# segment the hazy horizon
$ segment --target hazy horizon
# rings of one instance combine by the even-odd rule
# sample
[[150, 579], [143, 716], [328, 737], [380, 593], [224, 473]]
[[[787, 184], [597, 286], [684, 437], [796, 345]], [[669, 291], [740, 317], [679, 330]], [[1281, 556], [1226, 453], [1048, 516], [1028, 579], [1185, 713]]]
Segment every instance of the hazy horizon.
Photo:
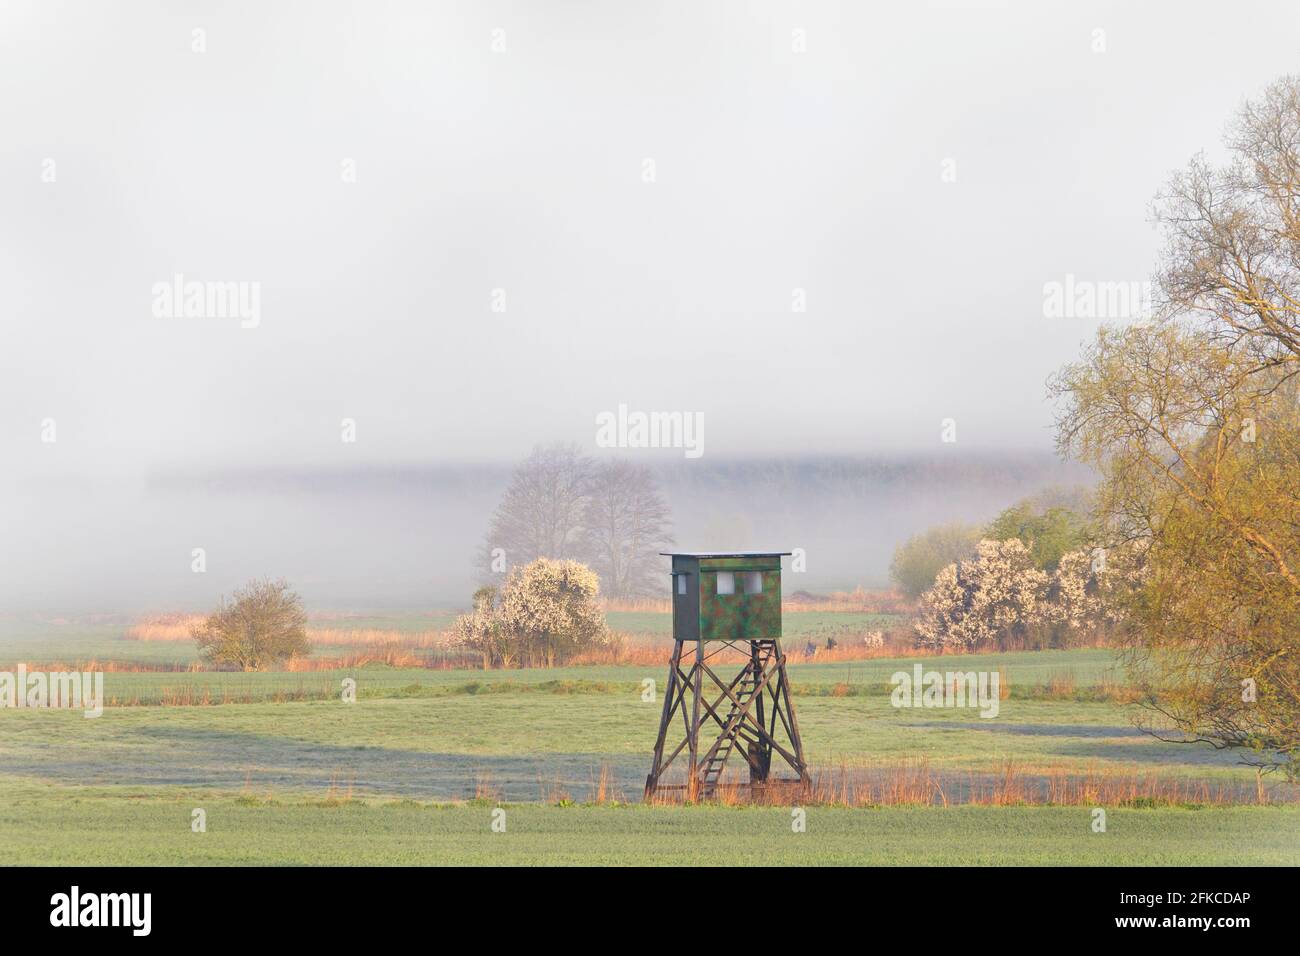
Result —
[[[509, 466], [552, 441], [706, 476], [726, 462], [805, 462], [817, 459], [1048, 462], [1054, 439], [1045, 382], [1110, 315], [1054, 316], [1044, 303], [1049, 283], [1138, 284], [1149, 278], [1159, 246], [1146, 206], [1171, 173], [1199, 151], [1219, 156], [1222, 125], [1241, 101], [1293, 67], [1300, 9], [1269, 9], [1267, 32], [1253, 16], [1205, 19], [1209, 4], [1091, 4], [1063, 11], [1027, 2], [936, 2], [887, 8], [777, 2], [627, 6], [557, 3], [234, 6], [4, 3], [0, 12], [0, 449], [0, 610], [205, 604], [252, 574], [285, 575], [315, 601], [457, 600], [474, 576], [473, 555]], [[813, 579], [826, 586], [882, 579], [882, 554], [928, 515], [979, 518], [1013, 494], [1079, 471], [1060, 462], [993, 485], [928, 489], [860, 503], [847, 525], [870, 544], [852, 545], [835, 537], [835, 493], [820, 487], [795, 509], [762, 515], [744, 482], [673, 501], [679, 538], [736, 529], [811, 540], [826, 551]], [[598, 447], [597, 417], [618, 410], [684, 414], [703, 427], [699, 459], [677, 451]], [[220, 490], [235, 477], [298, 472], [335, 482], [330, 494]], [[386, 493], [355, 479], [367, 470], [432, 470], [451, 490]], [[193, 547], [209, 550], [207, 577], [189, 572]], [[192, 315], [186, 282], [204, 284]]]
[[[1, 611], [57, 613], [120, 612], [129, 614], [206, 609], [252, 577], [285, 577], [314, 611], [466, 606], [481, 576], [475, 559], [512, 465], [420, 465], [248, 470], [159, 474], [148, 480], [85, 481], [70, 505], [29, 539], [10, 538], [8, 553], [25, 555], [26, 568], [6, 569], [5, 574], [25, 573], [29, 588], [11, 596]], [[742, 548], [805, 549], [808, 571], [791, 575], [787, 589], [817, 591], [888, 586], [887, 564], [895, 546], [910, 535], [941, 521], [984, 522], [1015, 501], [1046, 488], [1083, 483], [1088, 472], [1045, 453], [963, 457], [939, 454], [894, 457], [844, 456], [740, 460], [660, 461], [651, 466], [671, 508], [676, 546], [680, 550]], [[191, 551], [204, 548], [206, 572], [192, 573]], [[129, 532], [118, 516], [133, 515]]]

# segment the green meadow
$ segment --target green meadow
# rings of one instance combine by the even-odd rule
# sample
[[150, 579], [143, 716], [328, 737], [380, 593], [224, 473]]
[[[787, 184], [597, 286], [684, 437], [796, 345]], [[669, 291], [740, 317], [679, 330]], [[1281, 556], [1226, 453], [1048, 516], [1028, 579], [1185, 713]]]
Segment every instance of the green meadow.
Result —
[[[1294, 807], [1109, 810], [1105, 832], [1093, 832], [1091, 812], [1071, 807], [807, 808], [804, 832], [795, 832], [791, 809], [775, 807], [691, 807], [428, 804], [411, 801], [267, 799], [193, 791], [160, 794], [151, 790], [87, 788], [69, 794], [34, 785], [0, 787], [0, 826], [9, 859], [53, 865], [539, 865], [1029, 865], [1211, 865], [1293, 865], [1300, 857], [1300, 810]], [[193, 832], [194, 810], [203, 810], [206, 832]]]
[[[841, 778], [884, 779], [896, 768], [922, 768], [935, 789], [910, 802], [841, 806], [811, 801], [806, 832], [792, 832], [789, 807], [642, 806], [641, 793], [662, 703], [663, 667], [599, 666], [513, 671], [367, 667], [294, 673], [111, 671], [103, 676], [109, 705], [97, 719], [75, 711], [0, 709], [0, 832], [13, 860], [56, 863], [704, 863], [725, 852], [733, 862], [840, 863], [1300, 863], [1300, 812], [1293, 787], [1257, 777], [1234, 756], [1199, 744], [1162, 741], [1136, 725], [1141, 712], [1102, 693], [1124, 676], [1111, 651], [1078, 650], [795, 664], [790, 669], [803, 736], [819, 787]], [[1101, 793], [1095, 802], [1107, 810], [1106, 832], [1094, 832], [1091, 805], [970, 804], [966, 796], [1011, 774], [1029, 789], [1064, 775], [1181, 781], [1188, 796], [1151, 802]], [[0, 661], [85, 658], [149, 663], [160, 648], [172, 654], [189, 649], [178, 642], [123, 641], [120, 625], [7, 625]], [[992, 717], [970, 708], [902, 708], [891, 706], [889, 676], [919, 664], [930, 670], [999, 672], [1011, 687]], [[506, 833], [491, 831], [492, 810], [505, 809]], [[191, 832], [193, 810], [206, 814], [206, 833]], [[1219, 797], [1202, 801], [1197, 786], [1210, 786]]]

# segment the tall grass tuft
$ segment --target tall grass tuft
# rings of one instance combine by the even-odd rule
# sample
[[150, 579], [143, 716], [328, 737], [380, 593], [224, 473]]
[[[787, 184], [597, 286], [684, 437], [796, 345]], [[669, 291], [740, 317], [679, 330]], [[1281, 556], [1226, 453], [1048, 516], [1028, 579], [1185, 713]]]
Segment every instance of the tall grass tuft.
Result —
[[[1258, 805], [1300, 802], [1300, 787], [1279, 782], [1268, 788], [1262, 781], [1218, 780], [1164, 774], [1136, 767], [1052, 766], [1027, 768], [1009, 759], [985, 771], [935, 770], [925, 758], [888, 765], [850, 765], [843, 761], [814, 769], [807, 787], [791, 780], [777, 780], [756, 787], [727, 775], [709, 802], [729, 806], [745, 804], [855, 807], [984, 805], [989, 806], [1048, 805], [1069, 806], [1148, 807]], [[662, 805], [696, 801], [688, 784], [659, 790], [651, 802]]]

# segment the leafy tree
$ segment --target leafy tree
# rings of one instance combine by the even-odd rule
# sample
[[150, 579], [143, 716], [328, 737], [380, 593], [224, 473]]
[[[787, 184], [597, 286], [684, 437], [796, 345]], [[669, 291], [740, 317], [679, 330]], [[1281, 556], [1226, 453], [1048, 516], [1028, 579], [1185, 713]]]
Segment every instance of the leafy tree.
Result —
[[1082, 548], [1087, 539], [1085, 517], [1069, 508], [1061, 506], [1043, 507], [1031, 498], [1006, 509], [994, 519], [984, 533], [987, 538], [1001, 541], [1017, 539], [1026, 545], [1035, 566], [1046, 571], [1054, 571], [1065, 553]]
[[299, 596], [290, 590], [285, 581], [253, 581], [233, 593], [233, 603], [225, 604], [192, 629], [202, 659], [218, 667], [235, 667], [245, 671], [265, 670], [292, 657], [309, 654], [310, 646], [306, 631], [306, 615]]
[[890, 577], [910, 597], [918, 597], [933, 585], [940, 570], [951, 564], [974, 556], [980, 536], [979, 527], [953, 523], [933, 527], [910, 538], [896, 549], [890, 567]]
[[1154, 206], [1167, 242], [1157, 277], [1159, 310], [1150, 324], [1101, 328], [1080, 361], [1063, 369], [1052, 385], [1063, 406], [1058, 425], [1060, 447], [1101, 469], [1102, 477], [1096, 508], [1101, 531], [1110, 543], [1135, 542], [1143, 555], [1144, 583], [1128, 603], [1130, 670], [1144, 692], [1146, 705], [1183, 735], [1241, 751], [1248, 761], [1300, 777], [1300, 495], [1300, 420], [1297, 409], [1300, 352], [1300, 78], [1285, 77], [1240, 110], [1226, 138], [1234, 159], [1221, 169], [1199, 157], [1173, 178]]
[[488, 611], [495, 608], [499, 594], [499, 589], [493, 586], [487, 585], [479, 588], [475, 590], [472, 600], [472, 605], [475, 611]]

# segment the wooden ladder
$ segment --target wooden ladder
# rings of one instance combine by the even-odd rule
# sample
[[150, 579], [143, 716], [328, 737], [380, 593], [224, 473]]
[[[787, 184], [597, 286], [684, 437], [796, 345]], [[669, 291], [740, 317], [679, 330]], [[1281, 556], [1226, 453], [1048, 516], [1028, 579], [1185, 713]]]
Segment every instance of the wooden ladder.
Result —
[[735, 745], [736, 740], [739, 735], [742, 721], [741, 713], [754, 693], [761, 676], [766, 670], [772, 654], [773, 644], [760, 644], [757, 657], [753, 659], [736, 686], [728, 715], [724, 722], [720, 745], [703, 764], [700, 773], [699, 796], [706, 798], [714, 796], [726, 762]]

